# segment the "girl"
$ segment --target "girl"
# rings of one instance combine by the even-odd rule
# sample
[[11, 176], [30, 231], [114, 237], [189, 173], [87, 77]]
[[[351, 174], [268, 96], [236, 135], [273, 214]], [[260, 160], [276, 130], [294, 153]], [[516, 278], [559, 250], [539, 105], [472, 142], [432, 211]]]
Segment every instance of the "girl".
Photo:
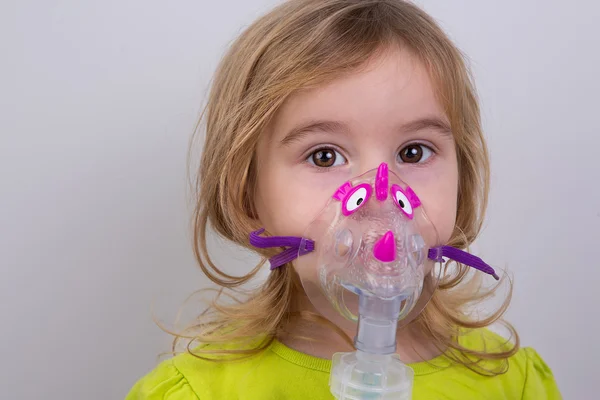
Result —
[[[210, 260], [206, 243], [208, 225], [220, 235], [240, 245], [255, 249], [249, 242], [249, 234], [264, 226], [263, 236], [302, 236], [340, 185], [385, 163], [391, 175], [400, 177], [415, 193], [434, 228], [441, 243], [464, 249], [475, 240], [481, 227], [488, 194], [489, 164], [474, 87], [459, 51], [429, 16], [410, 3], [399, 0], [294, 0], [284, 3], [254, 23], [233, 44], [218, 68], [206, 110], [206, 135], [198, 181], [198, 197], [194, 223], [195, 252], [202, 271], [221, 288], [242, 293], [239, 287], [255, 276], [264, 263], [238, 277], [224, 272]], [[218, 296], [191, 330], [175, 339], [189, 338], [188, 351], [162, 363], [133, 387], [127, 399], [332, 399], [328, 385], [332, 354], [352, 350], [354, 330], [323, 313], [311, 300], [302, 274], [318, 266], [305, 264], [300, 274], [294, 255], [290, 259], [272, 258], [270, 275], [261, 288], [231, 302]], [[426, 306], [415, 308], [416, 318], [397, 332], [397, 354], [415, 371], [413, 399], [560, 399], [551, 371], [532, 348], [520, 348], [517, 333], [507, 324], [514, 341], [506, 341], [485, 328], [500, 319], [509, 304], [510, 294], [497, 312], [481, 320], [466, 312], [469, 305], [494, 294], [494, 290], [481, 294], [478, 273], [470, 275], [468, 267], [458, 263], [454, 269], [444, 269], [434, 290]], [[275, 256], [280, 250], [259, 249], [264, 258]]]

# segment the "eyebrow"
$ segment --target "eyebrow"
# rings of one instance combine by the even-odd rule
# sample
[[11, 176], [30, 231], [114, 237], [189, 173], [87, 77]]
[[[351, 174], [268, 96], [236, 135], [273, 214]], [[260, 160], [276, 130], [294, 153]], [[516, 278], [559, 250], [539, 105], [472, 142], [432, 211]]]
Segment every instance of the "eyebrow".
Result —
[[329, 133], [348, 133], [350, 129], [345, 123], [338, 121], [316, 120], [318, 121], [312, 121], [307, 124], [304, 124], [294, 128], [284, 136], [280, 143], [281, 147], [287, 145], [302, 138], [312, 132], [319, 131]]
[[451, 134], [451, 128], [449, 124], [444, 120], [438, 117], [427, 117], [412, 121], [407, 123], [401, 126], [400, 131], [403, 132], [416, 132], [421, 130], [430, 129], [435, 130], [443, 134]]
[[[348, 125], [340, 121], [316, 120], [296, 127], [289, 131], [280, 142], [280, 146], [285, 146], [295, 141], [299, 140], [310, 133], [319, 131], [329, 133], [347, 133], [351, 130]], [[451, 135], [451, 127], [446, 121], [438, 117], [427, 117], [411, 121], [400, 126], [399, 132], [415, 132], [426, 129], [433, 129], [445, 135]]]

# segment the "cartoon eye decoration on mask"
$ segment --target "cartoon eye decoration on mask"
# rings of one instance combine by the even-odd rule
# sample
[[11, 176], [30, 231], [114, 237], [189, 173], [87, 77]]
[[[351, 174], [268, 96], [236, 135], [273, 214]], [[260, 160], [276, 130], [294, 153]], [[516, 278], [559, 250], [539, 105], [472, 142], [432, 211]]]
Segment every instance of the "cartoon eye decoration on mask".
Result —
[[348, 216], [355, 212], [365, 204], [367, 203], [372, 193], [372, 187], [368, 184], [362, 184], [352, 187], [350, 183], [347, 182], [339, 188], [333, 196], [336, 200], [340, 200], [342, 203], [342, 212], [344, 216]]
[[391, 190], [391, 194], [395, 204], [396, 204], [409, 219], [413, 219], [414, 213], [414, 209], [420, 206], [421, 204], [420, 200], [411, 188], [407, 186], [404, 191], [400, 186], [396, 185], [392, 185]]

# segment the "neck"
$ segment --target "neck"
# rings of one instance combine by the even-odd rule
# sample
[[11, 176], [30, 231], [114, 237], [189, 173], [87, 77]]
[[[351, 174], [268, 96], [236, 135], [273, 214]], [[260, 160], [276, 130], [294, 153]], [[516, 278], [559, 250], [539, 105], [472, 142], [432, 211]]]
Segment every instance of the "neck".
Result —
[[[319, 315], [304, 293], [300, 294], [292, 311], [292, 317], [287, 320], [280, 335], [277, 339], [287, 346], [303, 353], [330, 360], [335, 352], [347, 352], [355, 350], [351, 343], [357, 332], [337, 327], [330, 322], [320, 317], [314, 317]], [[443, 353], [424, 333], [416, 324], [410, 324], [398, 331], [396, 336], [397, 348], [396, 352], [404, 363], [412, 363], [432, 359]]]

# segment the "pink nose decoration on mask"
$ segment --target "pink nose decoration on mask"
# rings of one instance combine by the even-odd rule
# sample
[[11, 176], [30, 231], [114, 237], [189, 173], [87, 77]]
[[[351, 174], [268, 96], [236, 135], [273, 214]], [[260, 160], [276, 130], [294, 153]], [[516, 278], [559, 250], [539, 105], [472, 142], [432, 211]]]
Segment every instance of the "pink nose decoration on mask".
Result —
[[393, 262], [396, 258], [396, 247], [393, 232], [389, 231], [376, 242], [373, 249], [374, 257], [378, 260], [382, 262]]

